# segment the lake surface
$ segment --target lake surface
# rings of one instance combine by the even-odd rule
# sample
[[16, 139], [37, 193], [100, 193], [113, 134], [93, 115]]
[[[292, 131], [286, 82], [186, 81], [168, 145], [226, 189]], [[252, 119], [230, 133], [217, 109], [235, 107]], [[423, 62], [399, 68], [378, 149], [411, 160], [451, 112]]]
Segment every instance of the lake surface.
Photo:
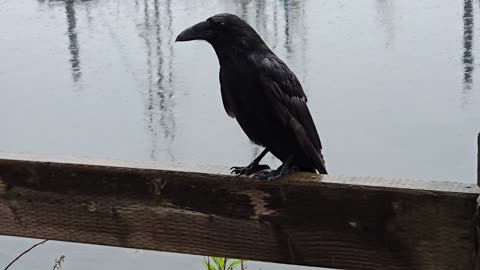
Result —
[[[0, 0], [0, 152], [19, 152], [133, 160], [171, 161], [225, 166], [246, 165], [262, 149], [251, 144], [233, 119], [229, 118], [224, 111], [219, 91], [218, 62], [212, 48], [205, 42], [174, 43], [175, 36], [183, 29], [216, 13], [232, 12], [246, 19], [299, 77], [309, 98], [309, 106], [320, 133], [329, 172], [335, 175], [377, 176], [469, 182], [475, 182], [476, 135], [480, 129], [480, 1], [420, 0], [416, 1], [390, 0], [337, 1], [321, 0], [244, 0], [182, 1], [160, 0], [116, 0], [66, 1]], [[175, 254], [55, 242], [48, 242], [22, 259], [13, 269], [48, 269], [62, 253], [66, 256], [65, 269], [202, 269], [201, 257]], [[37, 240], [0, 237], [0, 267]], [[292, 269], [286, 266], [251, 262], [248, 269]], [[273, 165], [280, 164], [270, 155], [266, 160]]]

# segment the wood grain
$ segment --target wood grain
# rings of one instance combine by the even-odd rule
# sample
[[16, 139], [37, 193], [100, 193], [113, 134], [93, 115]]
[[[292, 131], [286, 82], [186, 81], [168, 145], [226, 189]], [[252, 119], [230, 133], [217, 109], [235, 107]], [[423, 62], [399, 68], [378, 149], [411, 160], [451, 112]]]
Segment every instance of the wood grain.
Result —
[[0, 159], [0, 234], [175, 252], [218, 256], [342, 269], [473, 269], [476, 251], [476, 222], [477, 200], [480, 190], [475, 184], [372, 178], [326, 176], [310, 174], [296, 174], [272, 183], [223, 174], [227, 169], [173, 164], [135, 163], [68, 158], [36, 157], [9, 154]]

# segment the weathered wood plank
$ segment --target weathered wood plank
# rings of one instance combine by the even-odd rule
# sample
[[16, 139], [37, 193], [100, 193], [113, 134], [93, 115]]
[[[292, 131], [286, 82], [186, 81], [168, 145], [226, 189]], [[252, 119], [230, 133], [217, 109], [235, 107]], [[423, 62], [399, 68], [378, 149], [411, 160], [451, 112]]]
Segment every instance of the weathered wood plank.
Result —
[[297, 174], [271, 184], [247, 178], [225, 175], [226, 170], [220, 168], [184, 167], [177, 164], [131, 163], [112, 161], [101, 161], [10, 155], [2, 155], [0, 162], [0, 234], [41, 238], [206, 255], [223, 256], [256, 260], [347, 269], [472, 269], [474, 265], [476, 200], [480, 192], [480, 188], [473, 184], [368, 178], [324, 176], [308, 174]]

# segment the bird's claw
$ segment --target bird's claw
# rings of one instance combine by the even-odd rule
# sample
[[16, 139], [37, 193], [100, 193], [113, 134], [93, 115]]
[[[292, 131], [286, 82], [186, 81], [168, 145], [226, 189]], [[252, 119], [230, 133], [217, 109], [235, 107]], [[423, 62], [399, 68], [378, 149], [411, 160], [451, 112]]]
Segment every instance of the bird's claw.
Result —
[[244, 174], [244, 173], [246, 169], [245, 168], [247, 167], [234, 166], [230, 168], [230, 173], [233, 174], [241, 175]]
[[275, 179], [275, 177], [273, 177], [277, 174], [277, 170], [267, 169], [266, 169], [255, 173], [256, 174], [251, 175], [252, 178], [260, 179], [266, 181], [271, 181]]
[[257, 173], [257, 172], [270, 169], [271, 168], [267, 165], [261, 164], [251, 164], [249, 165], [244, 167], [238, 166], [234, 166], [230, 168], [230, 170], [231, 174], [242, 175], [251, 175]]
[[275, 170], [267, 169], [257, 172], [251, 176], [254, 178], [260, 179], [268, 182], [270, 181], [274, 181], [282, 177], [292, 173], [300, 171], [300, 169], [296, 166], [291, 166], [285, 168], [281, 167]]

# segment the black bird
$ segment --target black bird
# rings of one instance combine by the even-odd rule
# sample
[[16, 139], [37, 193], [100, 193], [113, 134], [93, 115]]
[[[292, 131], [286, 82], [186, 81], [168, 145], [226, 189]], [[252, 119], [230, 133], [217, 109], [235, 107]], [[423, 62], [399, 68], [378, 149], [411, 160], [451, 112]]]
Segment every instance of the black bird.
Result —
[[[221, 92], [224, 108], [229, 116], [236, 118], [241, 127], [251, 141], [266, 148], [250, 165], [243, 167], [232, 167], [232, 173], [243, 175], [253, 175], [263, 178], [274, 179], [298, 170], [327, 174], [324, 160], [321, 152], [322, 148], [318, 133], [307, 105], [307, 98], [298, 79], [285, 63], [272, 52], [254, 29], [245, 21], [233, 14], [224, 13], [212, 16], [206, 20], [186, 29], [177, 36], [176, 41], [204, 40], [211, 44], [217, 55], [220, 66], [220, 76]], [[266, 165], [258, 164], [269, 151], [284, 163], [277, 170], [273, 171]]]

